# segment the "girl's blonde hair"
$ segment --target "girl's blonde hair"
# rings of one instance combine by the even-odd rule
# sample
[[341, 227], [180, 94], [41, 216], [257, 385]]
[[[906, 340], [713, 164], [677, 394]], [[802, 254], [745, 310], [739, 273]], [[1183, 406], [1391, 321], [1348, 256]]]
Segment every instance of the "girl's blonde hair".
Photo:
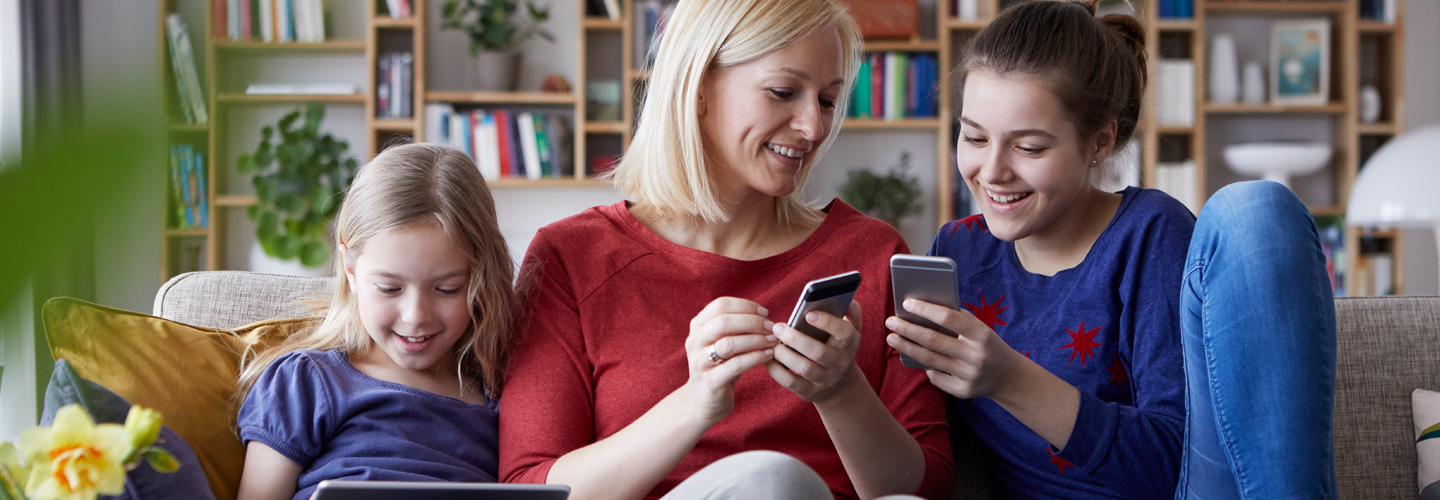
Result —
[[842, 45], [844, 82], [830, 126], [832, 133], [816, 150], [799, 175], [796, 191], [780, 199], [776, 206], [778, 220], [785, 224], [816, 223], [822, 218], [818, 209], [803, 201], [802, 188], [810, 170], [828, 150], [845, 117], [859, 64], [861, 42], [858, 29], [843, 7], [830, 0], [682, 0], [666, 23], [632, 143], [608, 178], [633, 200], [635, 212], [643, 218], [681, 220], [728, 221], [729, 216], [712, 179], [711, 158], [704, 150], [698, 112], [698, 98], [703, 78], [716, 71], [760, 58], [821, 30], [836, 30]]
[[513, 263], [498, 227], [493, 198], [471, 157], [448, 147], [431, 144], [410, 144], [388, 148], [361, 169], [346, 194], [336, 222], [336, 244], [346, 246], [349, 262], [332, 259], [335, 272], [333, 296], [318, 327], [310, 332], [296, 333], [272, 348], [254, 347], [243, 353], [236, 402], [242, 402], [258, 377], [274, 360], [292, 351], [339, 349], [351, 355], [363, 353], [373, 345], [361, 321], [356, 299], [346, 281], [345, 268], [359, 255], [370, 238], [394, 228], [425, 219], [435, 221], [467, 257], [471, 273], [467, 288], [471, 319], [470, 327], [454, 346], [463, 391], [467, 378], [478, 379], [494, 397], [500, 394], [515, 317], [516, 300], [512, 291]]

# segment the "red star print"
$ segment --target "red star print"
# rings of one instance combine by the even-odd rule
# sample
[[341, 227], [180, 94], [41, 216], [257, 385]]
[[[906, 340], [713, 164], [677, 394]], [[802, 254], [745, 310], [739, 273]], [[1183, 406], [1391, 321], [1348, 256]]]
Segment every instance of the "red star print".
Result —
[[1106, 370], [1110, 372], [1111, 377], [1108, 383], [1115, 383], [1119, 386], [1122, 386], [1129, 381], [1128, 373], [1126, 372], [1125, 368], [1118, 358], [1118, 354], [1115, 354], [1112, 365]]
[[988, 228], [985, 224], [983, 218], [983, 214], [977, 214], [966, 217], [955, 222], [949, 236], [953, 236], [960, 226], [964, 225], [967, 231], [972, 229], [972, 224], [977, 224], [984, 231], [988, 232]]
[[1064, 476], [1066, 466], [1073, 469], [1076, 468], [1073, 464], [1053, 453], [1047, 444], [1046, 449], [1047, 454], [1050, 456], [1049, 462], [1057, 466], [1061, 475]]
[[1073, 364], [1076, 355], [1079, 355], [1082, 362], [1082, 366], [1085, 366], [1087, 358], [1094, 357], [1093, 349], [1103, 345], [1093, 341], [1094, 336], [1100, 331], [1100, 326], [1086, 332], [1083, 320], [1077, 330], [1066, 330], [1070, 335], [1072, 342], [1061, 347], [1060, 349], [1072, 348], [1072, 353], [1069, 364]]
[[980, 293], [981, 305], [978, 307], [969, 303], [961, 303], [971, 310], [975, 317], [987, 325], [990, 329], [994, 330], [997, 324], [1003, 326], [1007, 325], [1007, 322], [998, 318], [998, 314], [1007, 310], [1010, 306], [999, 307], [1005, 296], [1003, 293], [993, 304], [987, 304], [982, 291]]

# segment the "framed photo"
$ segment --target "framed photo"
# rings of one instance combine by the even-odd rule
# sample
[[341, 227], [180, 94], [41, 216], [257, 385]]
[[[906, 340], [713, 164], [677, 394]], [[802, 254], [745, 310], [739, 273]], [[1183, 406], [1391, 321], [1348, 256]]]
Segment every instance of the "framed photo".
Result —
[[1329, 99], [1330, 71], [1330, 19], [1315, 19], [1310, 20], [1284, 20], [1273, 23], [1270, 71], [1270, 87], [1271, 103], [1279, 105], [1326, 105]]

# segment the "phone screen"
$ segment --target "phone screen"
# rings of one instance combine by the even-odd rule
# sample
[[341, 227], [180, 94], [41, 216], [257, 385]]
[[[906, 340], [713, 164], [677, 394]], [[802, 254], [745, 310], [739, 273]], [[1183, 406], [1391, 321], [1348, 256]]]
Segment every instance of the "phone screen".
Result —
[[[906, 255], [895, 255], [890, 259], [895, 312], [898, 317], [912, 323], [954, 337], [955, 333], [928, 320], [903, 309], [903, 301], [911, 298], [953, 309], [959, 310], [958, 286], [954, 261], [946, 257], [937, 257]], [[925, 365], [901, 353], [902, 365], [919, 369], [929, 369]]]
[[815, 339], [824, 342], [829, 339], [830, 334], [807, 322], [804, 318], [809, 311], [819, 311], [843, 318], [861, 282], [861, 275], [857, 270], [808, 282], [788, 322], [790, 326]]

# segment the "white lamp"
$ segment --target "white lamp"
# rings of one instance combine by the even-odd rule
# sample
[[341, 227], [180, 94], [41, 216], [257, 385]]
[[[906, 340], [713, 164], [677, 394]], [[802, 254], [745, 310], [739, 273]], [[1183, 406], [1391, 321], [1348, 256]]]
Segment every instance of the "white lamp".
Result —
[[1348, 225], [1371, 227], [1432, 227], [1440, 249], [1440, 126], [1430, 126], [1409, 132], [1391, 140], [1374, 153], [1364, 165], [1351, 189], [1346, 214]]

